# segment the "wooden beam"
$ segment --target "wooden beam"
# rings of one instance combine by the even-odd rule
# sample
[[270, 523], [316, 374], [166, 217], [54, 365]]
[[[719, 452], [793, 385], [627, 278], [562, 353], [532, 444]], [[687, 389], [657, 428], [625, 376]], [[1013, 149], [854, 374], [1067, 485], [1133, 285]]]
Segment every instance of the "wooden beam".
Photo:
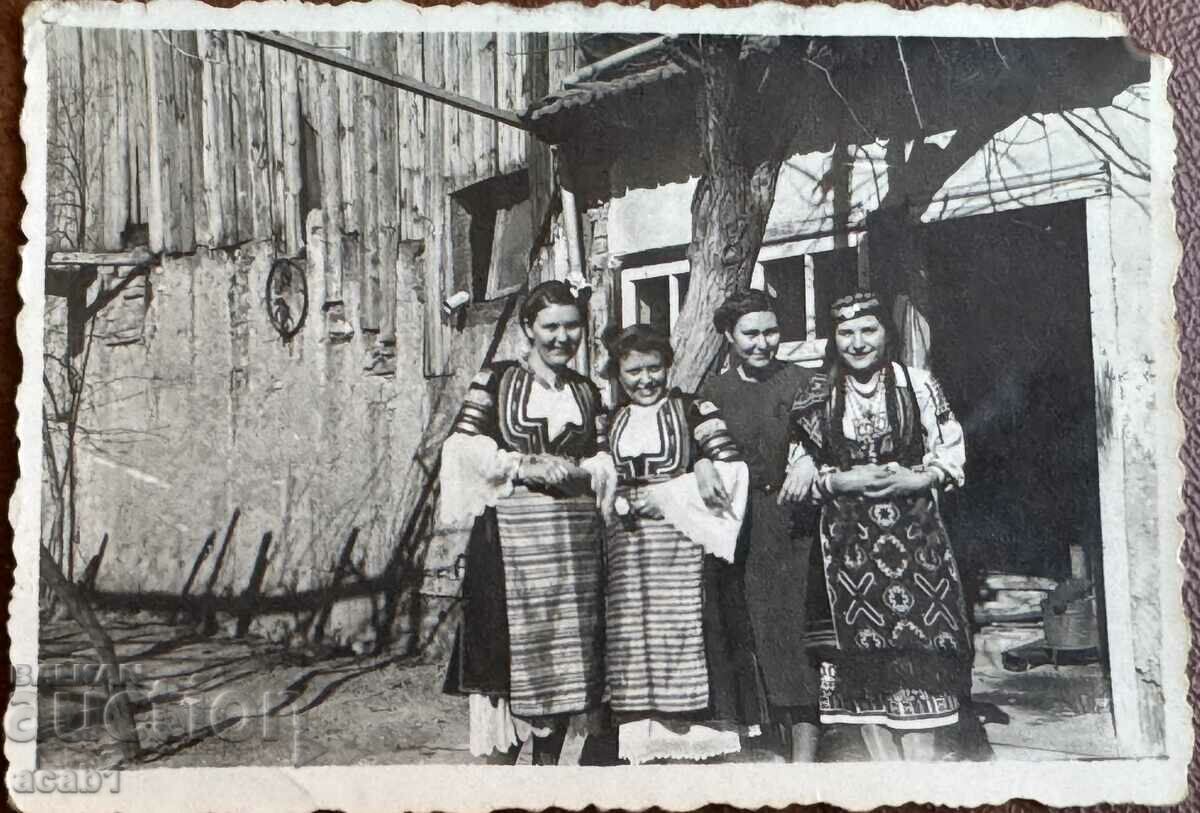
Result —
[[527, 126], [516, 113], [495, 107], [465, 96], [448, 92], [438, 87], [418, 80], [384, 71], [356, 60], [330, 52], [318, 47], [287, 36], [260, 32], [245, 32], [245, 36], [263, 43], [321, 63], [354, 73], [390, 86], [411, 92], [458, 109], [489, 118], [521, 130], [528, 130]]
[[105, 252], [59, 251], [50, 253], [47, 262], [47, 266], [92, 266], [96, 265], [113, 266], [137, 266], [146, 264], [156, 259], [157, 255], [150, 252], [144, 247], [138, 247], [130, 250]]

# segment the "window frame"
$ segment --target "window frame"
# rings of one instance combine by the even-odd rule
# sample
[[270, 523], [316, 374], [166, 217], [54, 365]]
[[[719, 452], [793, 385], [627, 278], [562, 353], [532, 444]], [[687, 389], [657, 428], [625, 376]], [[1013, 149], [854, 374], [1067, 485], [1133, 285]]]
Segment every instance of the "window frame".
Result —
[[[814, 255], [845, 248], [858, 249], [865, 229], [851, 229], [843, 232], [763, 245], [759, 253], [759, 263], [803, 257], [805, 280], [805, 316], [806, 342], [818, 341], [816, 313], [812, 306], [816, 300], [815, 291], [816, 287]], [[618, 306], [621, 327], [626, 327], [637, 322], [637, 298], [636, 283], [664, 276], [669, 278], [669, 324], [672, 331], [677, 321], [682, 300], [680, 293], [680, 276], [690, 274], [690, 265], [687, 259], [669, 261], [621, 268]], [[765, 283], [765, 275], [759, 264], [752, 279], [752, 287], [762, 288]]]

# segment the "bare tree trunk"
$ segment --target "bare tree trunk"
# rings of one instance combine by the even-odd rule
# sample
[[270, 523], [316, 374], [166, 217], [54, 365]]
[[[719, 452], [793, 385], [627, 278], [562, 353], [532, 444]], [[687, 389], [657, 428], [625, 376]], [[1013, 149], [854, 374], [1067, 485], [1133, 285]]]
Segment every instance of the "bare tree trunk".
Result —
[[74, 560], [79, 538], [77, 503], [77, 461], [79, 418], [86, 392], [86, 377], [94, 333], [95, 320], [93, 316], [87, 322], [87, 337], [79, 367], [68, 367], [68, 378], [71, 394], [70, 415], [68, 420], [64, 468], [65, 511], [66, 547], [65, 557], [67, 579], [74, 580]]
[[42, 578], [86, 634], [102, 666], [109, 698], [105, 708], [105, 723], [127, 761], [136, 760], [140, 754], [140, 744], [132, 709], [126, 690], [127, 686], [111, 639], [103, 628], [90, 605], [71, 581], [65, 577], [47, 548], [43, 544], [40, 548], [40, 573]]
[[714, 309], [734, 290], [747, 287], [756, 261], [775, 196], [778, 173], [797, 122], [798, 107], [782, 86], [781, 60], [793, 58], [792, 47], [783, 45], [777, 38], [701, 37], [696, 46], [698, 54], [690, 60], [703, 76], [697, 102], [697, 120], [705, 170], [692, 199], [692, 237], [688, 252], [691, 275], [687, 296], [672, 336], [677, 358], [672, 371], [672, 383], [686, 390], [696, 390], [715, 359], [723, 341], [710, 322]]
[[692, 203], [692, 240], [688, 252], [691, 275], [687, 295], [672, 337], [677, 359], [672, 370], [673, 384], [689, 391], [697, 388], [716, 357], [724, 340], [711, 324], [712, 314], [725, 298], [737, 289], [748, 286], [773, 201], [780, 163], [762, 164], [752, 172], [736, 171], [700, 179]]

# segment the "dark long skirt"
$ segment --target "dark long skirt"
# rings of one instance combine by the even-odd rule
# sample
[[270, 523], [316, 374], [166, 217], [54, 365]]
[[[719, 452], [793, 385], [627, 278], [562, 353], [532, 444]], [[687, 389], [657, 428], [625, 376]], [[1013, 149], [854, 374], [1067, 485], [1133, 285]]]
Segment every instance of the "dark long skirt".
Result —
[[776, 491], [752, 490], [743, 534], [745, 554], [745, 587], [748, 612], [753, 630], [754, 642], [770, 705], [777, 709], [815, 710], [819, 696], [817, 675], [806, 653], [807, 615], [807, 596], [811, 549], [816, 528], [815, 516], [807, 523], [808, 514], [791, 506], [778, 504]]
[[703, 583], [703, 620], [711, 705], [709, 716], [713, 719], [737, 723], [746, 726], [761, 725], [768, 722], [767, 697], [755, 651], [755, 638], [747, 606], [744, 578], [744, 566], [740, 563], [728, 563], [707, 554], [704, 558]]
[[444, 692], [451, 694], [480, 693], [507, 697], [509, 690], [509, 653], [510, 649], [506, 602], [506, 585], [495, 508], [488, 508], [475, 521], [468, 542], [462, 592], [462, 614], [444, 684]]

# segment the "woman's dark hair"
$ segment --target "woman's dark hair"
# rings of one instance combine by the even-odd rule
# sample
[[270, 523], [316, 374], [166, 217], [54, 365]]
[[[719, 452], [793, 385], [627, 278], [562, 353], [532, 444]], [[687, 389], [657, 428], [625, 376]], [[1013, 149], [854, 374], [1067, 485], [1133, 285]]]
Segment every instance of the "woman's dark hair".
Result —
[[619, 372], [621, 360], [633, 352], [659, 352], [664, 367], [668, 368], [673, 364], [674, 354], [669, 338], [650, 325], [636, 324], [623, 329], [611, 325], [604, 330], [601, 339], [608, 352], [608, 359], [605, 373], [611, 378], [616, 378]]
[[581, 316], [586, 316], [583, 312], [583, 307], [569, 285], [559, 280], [549, 280], [539, 284], [530, 291], [520, 309], [520, 321], [522, 325], [532, 324], [540, 311], [555, 305], [572, 306], [579, 309]]
[[712, 323], [719, 333], [723, 334], [732, 330], [740, 318], [750, 313], [765, 312], [776, 313], [775, 300], [763, 291], [756, 289], [739, 290], [729, 296], [715, 311], [712, 318]]

